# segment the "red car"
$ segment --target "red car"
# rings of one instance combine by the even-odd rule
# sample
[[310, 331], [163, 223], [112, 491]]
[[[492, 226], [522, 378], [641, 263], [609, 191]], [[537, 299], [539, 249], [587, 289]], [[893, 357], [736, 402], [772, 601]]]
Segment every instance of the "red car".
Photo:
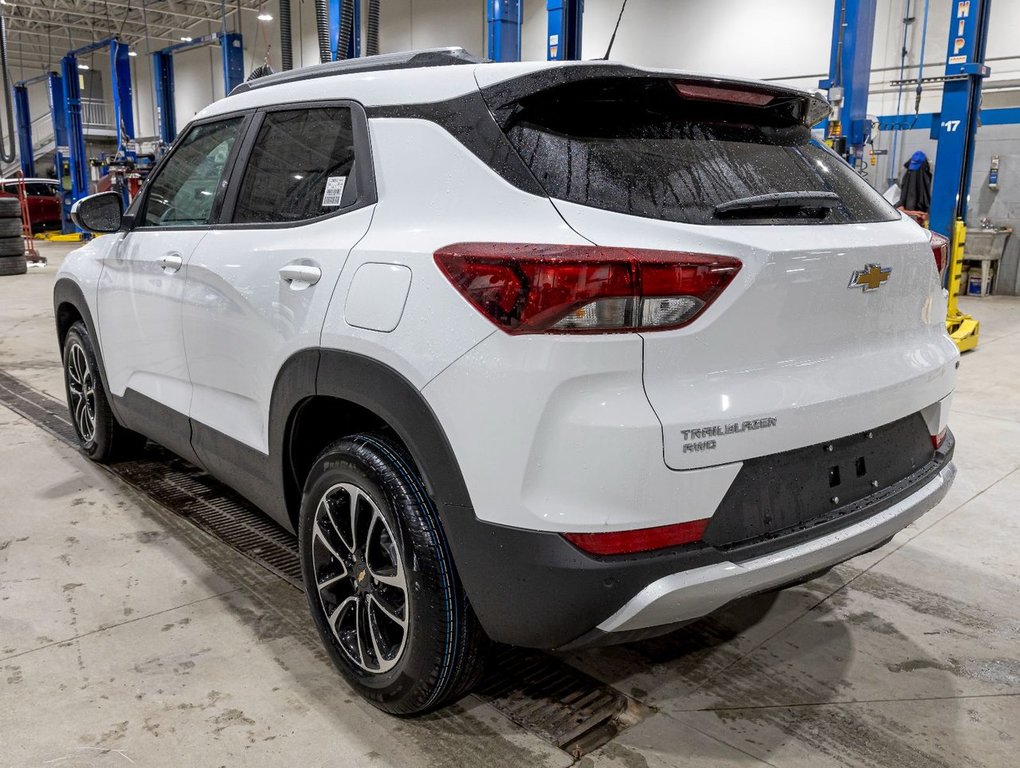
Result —
[[[33, 232], [56, 229], [61, 229], [61, 201], [59, 184], [56, 180], [41, 178], [31, 178], [25, 180], [25, 189], [27, 197], [32, 228]], [[17, 197], [19, 180], [15, 179], [4, 179], [0, 184], [0, 197]]]

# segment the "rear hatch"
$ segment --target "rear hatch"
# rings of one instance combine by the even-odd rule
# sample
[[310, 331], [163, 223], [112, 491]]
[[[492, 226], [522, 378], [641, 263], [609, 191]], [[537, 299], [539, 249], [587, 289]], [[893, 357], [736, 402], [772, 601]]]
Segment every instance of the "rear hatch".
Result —
[[769, 86], [597, 66], [547, 70], [482, 90], [497, 121], [570, 227], [595, 244], [736, 257], [743, 266], [719, 297], [689, 325], [673, 330], [644, 333], [644, 385], [651, 405], [662, 424], [665, 462], [674, 469], [702, 467], [782, 452], [862, 432], [897, 421], [945, 397], [952, 389], [956, 352], [944, 329], [945, 302], [927, 233], [904, 218], [842, 160], [812, 136], [810, 126], [828, 111], [823, 101], [802, 92]]

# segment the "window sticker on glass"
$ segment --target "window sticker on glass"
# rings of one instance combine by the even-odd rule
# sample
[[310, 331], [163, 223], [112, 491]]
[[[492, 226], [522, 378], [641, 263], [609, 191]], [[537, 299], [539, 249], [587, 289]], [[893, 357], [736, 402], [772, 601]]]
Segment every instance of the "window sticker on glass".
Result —
[[336, 207], [340, 205], [343, 192], [346, 180], [346, 176], [330, 176], [327, 180], [322, 200], [321, 207]]

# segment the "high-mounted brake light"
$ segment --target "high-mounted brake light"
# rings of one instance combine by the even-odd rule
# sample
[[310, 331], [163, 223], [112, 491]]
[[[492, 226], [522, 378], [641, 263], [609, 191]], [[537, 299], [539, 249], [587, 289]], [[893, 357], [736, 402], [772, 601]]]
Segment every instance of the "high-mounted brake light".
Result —
[[617, 555], [651, 551], [698, 542], [702, 539], [710, 519], [701, 519], [677, 524], [634, 530], [593, 533], [568, 533], [562, 534], [565, 539], [583, 551], [594, 555]]
[[930, 242], [937, 270], [943, 283], [946, 269], [949, 263], [950, 249], [950, 242], [948, 238], [936, 232], [930, 232]]
[[654, 250], [592, 246], [500, 243], [460, 243], [440, 249], [435, 255], [436, 263], [449, 280], [482, 314], [507, 333], [603, 333], [675, 329], [690, 323], [711, 304], [738, 273], [742, 263], [735, 258]]
[[687, 98], [706, 101], [725, 102], [756, 106], [766, 106], [774, 100], [774, 95], [736, 87], [727, 87], [696, 85], [680, 82], [673, 82], [674, 88], [680, 96]]

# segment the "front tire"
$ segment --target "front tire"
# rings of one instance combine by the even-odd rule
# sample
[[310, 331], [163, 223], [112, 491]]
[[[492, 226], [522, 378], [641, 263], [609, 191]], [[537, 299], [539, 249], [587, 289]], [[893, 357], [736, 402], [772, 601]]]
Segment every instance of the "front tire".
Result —
[[99, 371], [99, 367], [91, 338], [84, 323], [79, 320], [73, 324], [66, 334], [63, 347], [63, 362], [65, 389], [71, 419], [81, 448], [93, 460], [100, 463], [109, 463], [136, 453], [145, 443], [144, 437], [121, 426], [113, 415]]
[[300, 554], [309, 605], [321, 639], [336, 667], [357, 692], [380, 709], [396, 715], [414, 715], [433, 710], [466, 693], [479, 677], [485, 640], [457, 578], [434, 505], [411, 462], [396, 443], [378, 434], [358, 434], [329, 445], [315, 461], [305, 484], [299, 526]]

